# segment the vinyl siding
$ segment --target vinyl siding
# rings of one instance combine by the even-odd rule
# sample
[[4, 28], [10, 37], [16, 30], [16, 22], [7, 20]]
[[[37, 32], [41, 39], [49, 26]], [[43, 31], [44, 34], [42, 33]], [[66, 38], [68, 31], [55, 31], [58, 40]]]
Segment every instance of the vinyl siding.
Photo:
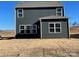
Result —
[[48, 25], [50, 21], [45, 21], [42, 22], [42, 38], [68, 38], [68, 33], [67, 29], [68, 31], [67, 24], [67, 20], [65, 21], [51, 21], [52, 22], [61, 22], [61, 28], [62, 32], [60, 33], [49, 33], [48, 26]]
[[[37, 10], [33, 9], [35, 10], [30, 10], [24, 9], [24, 17], [22, 18], [17, 18], [16, 16], [16, 33], [19, 33], [19, 25], [22, 24], [32, 24], [36, 23], [39, 19], [41, 17], [45, 16], [56, 15], [56, 9], [55, 8], [53, 9], [35, 9]], [[17, 13], [16, 14], [17, 16]]]

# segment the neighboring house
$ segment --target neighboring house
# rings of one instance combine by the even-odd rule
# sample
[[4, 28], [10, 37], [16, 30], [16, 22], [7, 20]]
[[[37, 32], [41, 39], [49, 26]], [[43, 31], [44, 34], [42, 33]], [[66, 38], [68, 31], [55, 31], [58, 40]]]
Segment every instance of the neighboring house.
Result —
[[49, 2], [50, 1], [43, 2], [45, 1], [41, 2], [37, 1], [39, 2], [32, 1], [34, 2], [22, 2], [18, 4], [17, 3], [16, 10], [16, 38], [69, 38], [69, 32], [68, 21], [68, 17], [65, 17], [64, 14], [64, 6], [58, 2], [56, 1], [51, 1]]

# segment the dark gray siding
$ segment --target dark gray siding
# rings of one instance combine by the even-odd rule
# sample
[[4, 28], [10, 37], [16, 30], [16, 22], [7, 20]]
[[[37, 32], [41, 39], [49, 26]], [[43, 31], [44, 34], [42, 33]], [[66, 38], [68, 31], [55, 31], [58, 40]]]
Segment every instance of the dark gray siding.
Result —
[[[35, 9], [37, 10], [33, 9], [35, 10], [30, 10], [24, 9], [24, 17], [22, 18], [17, 18], [16, 16], [16, 33], [20, 33], [18, 32], [19, 30], [19, 25], [22, 24], [32, 24], [36, 23], [39, 19], [41, 17], [45, 16], [56, 15], [56, 9]], [[17, 14], [16, 13], [16, 15], [17, 15]]]
[[[43, 21], [42, 24], [42, 38], [68, 38], [69, 37], [68, 34], [67, 21], [68, 20], [62, 21], [64, 20], [60, 21]], [[60, 33], [49, 33], [48, 26], [49, 22], [61, 22], [61, 26], [62, 32]]]

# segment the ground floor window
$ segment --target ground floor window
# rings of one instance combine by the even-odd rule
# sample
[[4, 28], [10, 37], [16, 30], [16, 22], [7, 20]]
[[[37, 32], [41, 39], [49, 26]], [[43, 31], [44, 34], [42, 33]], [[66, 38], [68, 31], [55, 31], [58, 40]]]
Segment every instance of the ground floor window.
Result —
[[62, 31], [61, 26], [61, 22], [49, 22], [49, 26], [48, 27], [49, 33], [61, 33], [61, 29]]
[[24, 33], [24, 25], [21, 25], [20, 28], [20, 33]]
[[19, 32], [25, 34], [36, 34], [37, 32], [37, 25], [20, 25], [19, 28]]

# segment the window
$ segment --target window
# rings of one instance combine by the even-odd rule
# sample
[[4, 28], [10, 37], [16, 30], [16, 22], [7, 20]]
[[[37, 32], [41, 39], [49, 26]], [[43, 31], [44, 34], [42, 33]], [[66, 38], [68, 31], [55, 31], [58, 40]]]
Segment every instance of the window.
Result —
[[24, 26], [21, 26], [20, 29], [24, 29]]
[[32, 33], [37, 33], [37, 27], [38, 26], [34, 25], [32, 27]]
[[60, 33], [61, 31], [61, 23], [59, 22], [51, 22], [50, 21], [49, 26], [48, 30], [49, 28], [49, 33]]
[[31, 33], [31, 26], [30, 25], [26, 25], [26, 29], [25, 29], [27, 34]]
[[36, 34], [37, 32], [37, 25], [20, 25], [20, 27], [19, 32], [25, 34]]
[[56, 15], [58, 16], [62, 16], [63, 15], [62, 10], [62, 8], [56, 8]]
[[18, 18], [22, 18], [24, 15], [23, 16], [23, 12], [24, 14], [23, 9], [17, 9], [17, 16]]
[[54, 23], [53, 23], [49, 25], [50, 29], [50, 32], [54, 32]]
[[56, 31], [56, 32], [60, 32], [61, 28], [60, 23], [55, 23]]
[[24, 33], [24, 25], [20, 25], [20, 29], [19, 27], [20, 33]]

